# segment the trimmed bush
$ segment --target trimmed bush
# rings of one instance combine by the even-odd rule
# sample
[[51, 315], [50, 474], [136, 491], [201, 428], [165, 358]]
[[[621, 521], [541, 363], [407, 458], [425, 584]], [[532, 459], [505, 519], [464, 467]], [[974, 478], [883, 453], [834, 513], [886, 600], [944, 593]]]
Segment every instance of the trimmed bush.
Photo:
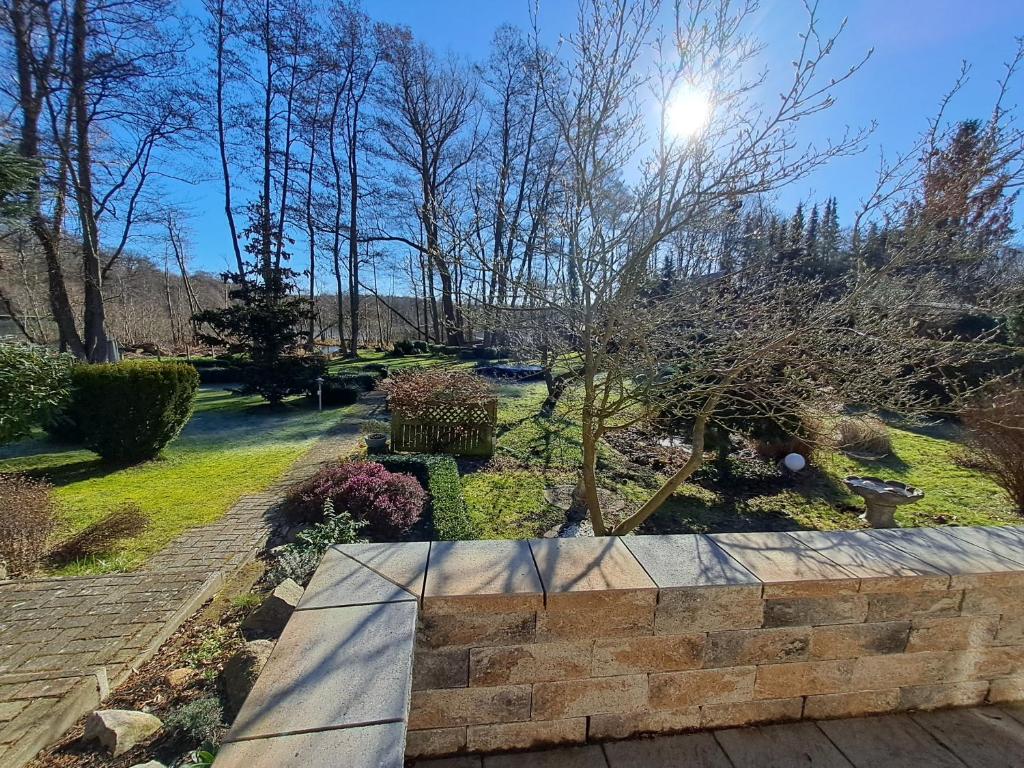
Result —
[[71, 404], [67, 413], [76, 426], [85, 445], [109, 461], [134, 462], [152, 458], [167, 444], [178, 435], [191, 416], [199, 381], [196, 369], [187, 363], [133, 360], [112, 364], [76, 366], [73, 371]]
[[4, 563], [10, 577], [27, 575], [36, 569], [48, 550], [49, 541], [57, 526], [57, 516], [51, 486], [44, 482], [13, 474], [0, 474], [0, 562]]
[[427, 490], [431, 507], [434, 538], [441, 540], [462, 540], [478, 538], [481, 532], [475, 521], [469, 516], [456, 461], [449, 456], [423, 454], [419, 455], [396, 455], [379, 457], [377, 461], [391, 471], [407, 473], [415, 477]]
[[[325, 377], [322, 387], [323, 405], [328, 406], [338, 406], [354, 404], [358, 399], [362, 391], [359, 387], [335, 377]], [[310, 396], [315, 398], [317, 394], [316, 384], [311, 390]]]
[[428, 352], [429, 350], [427, 342], [420, 340], [414, 340], [410, 342], [413, 348], [417, 353], [424, 354]]
[[0, 444], [16, 440], [28, 434], [33, 426], [50, 422], [67, 401], [74, 358], [69, 355], [58, 353], [41, 346], [16, 344], [0, 344], [0, 392], [5, 393], [0, 400]]
[[324, 504], [329, 501], [336, 510], [349, 512], [356, 520], [365, 522], [368, 534], [376, 538], [387, 540], [401, 537], [420, 519], [427, 495], [416, 479], [407, 475], [392, 473], [378, 463], [353, 461], [323, 468], [293, 491], [288, 498], [288, 511], [293, 518], [305, 521], [317, 521], [323, 518]]
[[325, 382], [330, 381], [335, 382], [339, 385], [350, 386], [364, 392], [369, 392], [376, 388], [379, 382], [383, 380], [384, 376], [375, 371], [365, 371], [367, 372], [338, 373], [325, 377]]

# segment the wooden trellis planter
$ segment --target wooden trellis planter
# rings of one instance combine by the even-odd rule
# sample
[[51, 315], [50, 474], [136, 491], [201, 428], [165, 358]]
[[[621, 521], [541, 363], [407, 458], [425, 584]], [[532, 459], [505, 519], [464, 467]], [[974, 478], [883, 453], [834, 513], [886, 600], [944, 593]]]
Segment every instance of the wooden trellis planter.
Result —
[[397, 409], [393, 411], [391, 422], [391, 441], [393, 450], [410, 452], [443, 453], [455, 455], [488, 457], [494, 453], [497, 400], [493, 399], [480, 404], [464, 404], [439, 400], [427, 406], [424, 412], [411, 416]]

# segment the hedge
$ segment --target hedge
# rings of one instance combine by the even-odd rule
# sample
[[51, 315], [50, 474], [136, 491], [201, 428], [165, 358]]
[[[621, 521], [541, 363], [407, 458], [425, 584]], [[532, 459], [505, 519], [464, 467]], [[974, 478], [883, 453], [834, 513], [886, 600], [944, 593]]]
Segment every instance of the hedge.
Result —
[[363, 372], [344, 372], [335, 374], [325, 377], [325, 381], [332, 381], [339, 385], [350, 386], [364, 392], [372, 391], [385, 376], [375, 371], [365, 371]]
[[191, 416], [199, 379], [195, 368], [187, 363], [133, 360], [112, 364], [74, 366], [72, 374], [72, 398], [66, 413], [74, 424], [85, 445], [106, 459], [118, 462], [132, 462], [153, 458], [168, 443], [178, 435]]
[[457, 464], [451, 457], [427, 454], [397, 455], [374, 456], [373, 460], [391, 471], [412, 474], [427, 489], [430, 499], [434, 537], [438, 540], [463, 540], [479, 538], [481, 532], [475, 521], [470, 517], [463, 493]]

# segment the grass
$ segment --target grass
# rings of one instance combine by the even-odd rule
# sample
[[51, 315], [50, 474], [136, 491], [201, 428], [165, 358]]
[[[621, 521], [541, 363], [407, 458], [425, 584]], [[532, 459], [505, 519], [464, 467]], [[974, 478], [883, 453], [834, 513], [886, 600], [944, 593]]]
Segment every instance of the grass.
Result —
[[138, 537], [122, 542], [116, 550], [100, 558], [74, 563], [59, 571], [64, 575], [131, 570], [187, 528], [214, 522], [242, 496], [267, 488], [319, 437], [335, 424], [347, 409], [332, 409], [321, 414], [300, 399], [288, 401], [280, 408], [272, 408], [256, 397], [239, 397], [221, 389], [203, 388], [199, 394], [194, 415], [177, 440], [168, 445], [158, 459], [128, 468], [109, 467], [89, 450], [59, 445], [42, 437], [0, 448], [0, 472], [19, 471], [47, 479], [56, 486], [56, 496], [63, 509], [66, 534], [76, 532], [126, 501], [135, 503], [152, 519], [149, 528]]
[[385, 352], [360, 352], [358, 359], [339, 359], [331, 362], [328, 367], [330, 373], [358, 372], [364, 370], [368, 365], [377, 364], [385, 365], [392, 372], [406, 371], [425, 368], [448, 367], [472, 369], [477, 361], [456, 359], [450, 356], [425, 353], [397, 357]]
[[[894, 453], [878, 461], [855, 459], [840, 453], [825, 453], [815, 465], [794, 478], [782, 476], [768, 463], [735, 461], [735, 478], [719, 481], [712, 466], [705, 468], [694, 482], [685, 483], [641, 530], [648, 533], [779, 530], [796, 529], [838, 530], [862, 527], [863, 501], [846, 490], [842, 478], [852, 474], [873, 474], [915, 485], [926, 491], [924, 500], [897, 511], [897, 520], [905, 526], [1010, 524], [1021, 522], [1006, 497], [987, 473], [960, 466], [954, 458], [962, 449], [957, 428], [948, 425], [925, 432], [890, 427]], [[497, 447], [494, 459], [464, 474], [463, 483], [469, 508], [488, 538], [525, 538], [539, 535], [560, 521], [559, 514], [549, 508], [543, 497], [546, 487], [573, 483], [580, 463], [580, 430], [563, 402], [551, 420], [538, 416], [546, 392], [543, 383], [500, 386]], [[630, 457], [603, 445], [599, 458], [599, 472], [603, 486], [626, 499], [630, 509], [644, 502], [664, 478], [631, 462]]]
[[921, 502], [899, 508], [895, 517], [900, 525], [912, 527], [943, 525], [1001, 525], [1021, 522], [1006, 496], [988, 474], [958, 465], [955, 457], [962, 449], [956, 429], [946, 428], [940, 436], [890, 426], [893, 453], [879, 460], [856, 459], [841, 453], [824, 454], [816, 464], [793, 480], [779, 478], [750, 484], [738, 479], [739, 493], [724, 492], [720, 483], [684, 486], [644, 527], [644, 532], [711, 532], [729, 530], [775, 530], [798, 529], [836, 530], [866, 527], [859, 517], [863, 510], [863, 501], [846, 489], [842, 479], [852, 474], [873, 475], [914, 485], [926, 492]]

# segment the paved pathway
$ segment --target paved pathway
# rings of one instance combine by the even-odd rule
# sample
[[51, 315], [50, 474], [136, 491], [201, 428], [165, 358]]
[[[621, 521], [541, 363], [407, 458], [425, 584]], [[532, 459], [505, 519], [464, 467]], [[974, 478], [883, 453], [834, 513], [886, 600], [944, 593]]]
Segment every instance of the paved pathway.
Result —
[[415, 768], [1024, 768], [1024, 705], [953, 710], [876, 717], [723, 730], [516, 754], [414, 762]]
[[89, 577], [38, 579], [0, 582], [0, 766], [15, 768], [30, 760], [40, 748], [55, 740], [85, 712], [94, 707], [158, 649], [162, 643], [238, 569], [263, 548], [276, 523], [276, 507], [290, 485], [314, 473], [323, 463], [356, 447], [359, 421], [373, 415], [383, 402], [378, 395], [369, 395], [336, 427], [318, 441], [268, 490], [241, 498], [218, 522], [185, 531], [137, 572]]

